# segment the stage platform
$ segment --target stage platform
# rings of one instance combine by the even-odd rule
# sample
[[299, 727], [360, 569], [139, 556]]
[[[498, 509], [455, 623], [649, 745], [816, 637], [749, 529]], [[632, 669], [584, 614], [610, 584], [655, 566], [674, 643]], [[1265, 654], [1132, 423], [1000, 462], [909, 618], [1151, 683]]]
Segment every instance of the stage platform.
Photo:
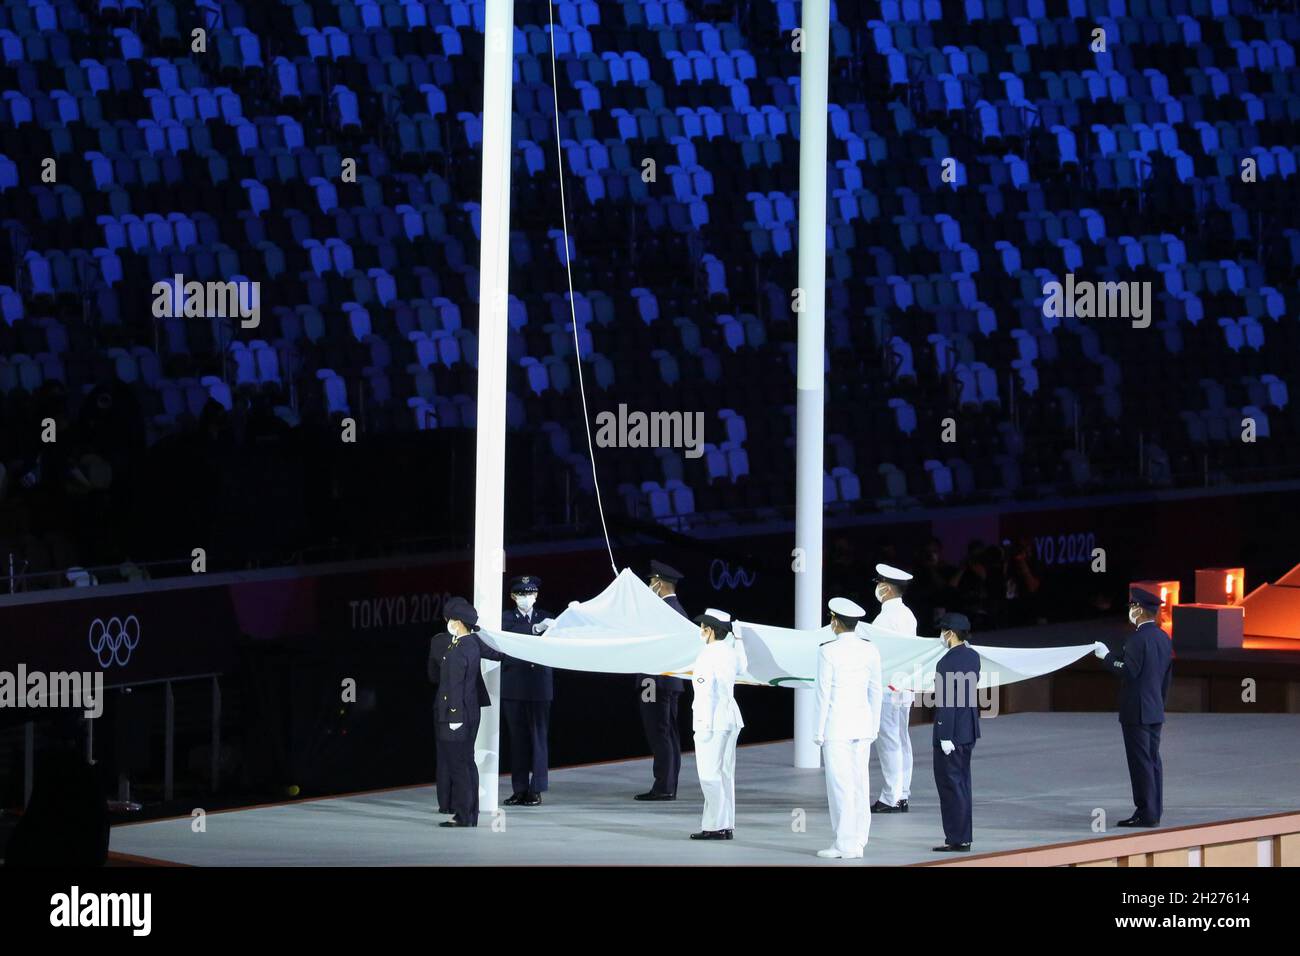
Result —
[[[486, 816], [478, 829], [442, 829], [429, 785], [208, 814], [205, 833], [192, 832], [190, 817], [116, 826], [110, 846], [119, 861], [221, 866], [369, 865], [801, 865], [846, 866], [935, 862], [952, 857], [930, 851], [942, 838], [931, 768], [930, 726], [912, 727], [916, 761], [911, 813], [874, 816], [866, 857], [860, 861], [820, 861], [814, 852], [831, 844], [823, 772], [792, 769], [790, 741], [741, 747], [737, 755], [737, 838], [729, 842], [690, 842], [686, 835], [700, 827], [701, 798], [692, 754], [684, 754], [679, 800], [648, 805], [629, 799], [650, 781], [649, 760], [631, 760], [556, 770], [542, 807], [504, 809], [504, 830], [495, 831]], [[1119, 726], [1113, 713], [1025, 713], [985, 719], [973, 759], [975, 854], [1092, 839], [1093, 808], [1105, 808], [1112, 835], [1139, 833], [1112, 827], [1133, 810]], [[1166, 811], [1162, 829], [1300, 809], [1300, 714], [1173, 714], [1164, 728]], [[873, 798], [881, 776], [873, 753]], [[801, 813], [807, 816], [805, 831], [794, 828]]]

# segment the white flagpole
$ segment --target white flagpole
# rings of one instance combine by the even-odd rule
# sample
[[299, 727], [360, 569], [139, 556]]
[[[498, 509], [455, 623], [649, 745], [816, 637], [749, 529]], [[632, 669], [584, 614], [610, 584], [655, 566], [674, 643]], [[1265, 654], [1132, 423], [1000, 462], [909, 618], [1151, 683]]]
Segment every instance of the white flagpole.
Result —
[[[513, 38], [513, 0], [486, 0], [484, 74], [483, 87], [481, 233], [478, 351], [477, 425], [475, 471], [474, 603], [481, 622], [497, 628], [501, 622], [504, 557], [504, 492], [509, 244], [511, 117]], [[474, 750], [479, 772], [479, 811], [490, 815], [498, 809], [499, 731], [500, 727], [499, 664], [484, 662], [483, 672], [494, 706], [483, 710]]]
[[[822, 625], [822, 561], [824, 417], [824, 372], [827, 134], [829, 47], [829, 0], [803, 0], [802, 27], [798, 254], [798, 281], [802, 296], [802, 310], [798, 315], [796, 455], [796, 548], [802, 552], [803, 569], [795, 574], [795, 628], [816, 629]], [[794, 691], [794, 767], [819, 768], [820, 752], [813, 744], [815, 698], [810, 687]]]

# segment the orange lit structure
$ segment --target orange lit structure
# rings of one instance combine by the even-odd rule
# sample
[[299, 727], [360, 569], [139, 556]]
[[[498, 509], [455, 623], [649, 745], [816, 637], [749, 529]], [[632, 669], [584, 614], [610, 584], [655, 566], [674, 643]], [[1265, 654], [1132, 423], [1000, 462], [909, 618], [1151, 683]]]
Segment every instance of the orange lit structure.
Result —
[[1263, 584], [1246, 594], [1242, 601], [1245, 612], [1245, 647], [1251, 649], [1292, 650], [1300, 652], [1300, 564], [1276, 581]]
[[1199, 569], [1195, 572], [1195, 600], [1197, 604], [1237, 606], [1241, 604], [1244, 598], [1244, 568], [1221, 568]]

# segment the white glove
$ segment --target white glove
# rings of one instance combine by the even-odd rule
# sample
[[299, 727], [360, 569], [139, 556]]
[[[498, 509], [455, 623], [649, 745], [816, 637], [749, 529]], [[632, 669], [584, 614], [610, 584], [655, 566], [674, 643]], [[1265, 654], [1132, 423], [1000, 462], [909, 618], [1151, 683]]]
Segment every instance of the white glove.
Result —
[[813, 738], [813, 742], [815, 746], [819, 747], [824, 746], [825, 740], [822, 736], [818, 735]]
[[449, 725], [451, 730], [453, 731], [457, 730], [463, 726], [463, 723], [453, 723]]
[[704, 743], [710, 742], [713, 736], [712, 730], [705, 732], [697, 732], [695, 735], [697, 742]]
[[951, 755], [955, 749], [954, 743], [950, 740], [941, 740], [940, 745], [942, 750], [945, 755]]
[[543, 633], [555, 624], [555, 618], [547, 618], [533, 625], [533, 633], [539, 635]]
[[1104, 659], [1109, 655], [1110, 651], [1106, 644], [1099, 641], [1094, 643], [1094, 654], [1099, 659]]

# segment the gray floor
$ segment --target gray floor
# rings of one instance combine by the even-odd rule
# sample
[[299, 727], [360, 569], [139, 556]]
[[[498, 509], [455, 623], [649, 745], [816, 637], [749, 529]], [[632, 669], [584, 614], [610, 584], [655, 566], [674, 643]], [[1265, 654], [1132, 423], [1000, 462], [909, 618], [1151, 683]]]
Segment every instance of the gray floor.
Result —
[[[188, 818], [119, 826], [112, 831], [112, 851], [186, 864], [215, 865], [739, 864], [843, 866], [910, 863], [935, 859], [929, 848], [942, 840], [931, 769], [929, 726], [912, 728], [917, 755], [911, 813], [875, 817], [864, 861], [821, 861], [814, 853], [831, 843], [822, 772], [791, 768], [791, 742], [740, 747], [737, 764], [737, 838], [727, 843], [691, 842], [685, 837], [700, 826], [701, 797], [691, 754], [684, 755], [680, 796], [675, 803], [643, 804], [628, 799], [650, 782], [647, 759], [554, 771], [544, 806], [533, 809], [505, 809], [503, 828], [440, 829], [430, 786], [207, 815], [206, 833], [193, 833]], [[1111, 825], [1132, 810], [1120, 732], [1114, 714], [1015, 714], [982, 722], [983, 735], [973, 755], [976, 853], [1091, 838], [1094, 808], [1104, 808]], [[1166, 827], [1300, 809], [1300, 715], [1177, 714], [1164, 727]], [[879, 770], [873, 755], [872, 793], [878, 792]]]

